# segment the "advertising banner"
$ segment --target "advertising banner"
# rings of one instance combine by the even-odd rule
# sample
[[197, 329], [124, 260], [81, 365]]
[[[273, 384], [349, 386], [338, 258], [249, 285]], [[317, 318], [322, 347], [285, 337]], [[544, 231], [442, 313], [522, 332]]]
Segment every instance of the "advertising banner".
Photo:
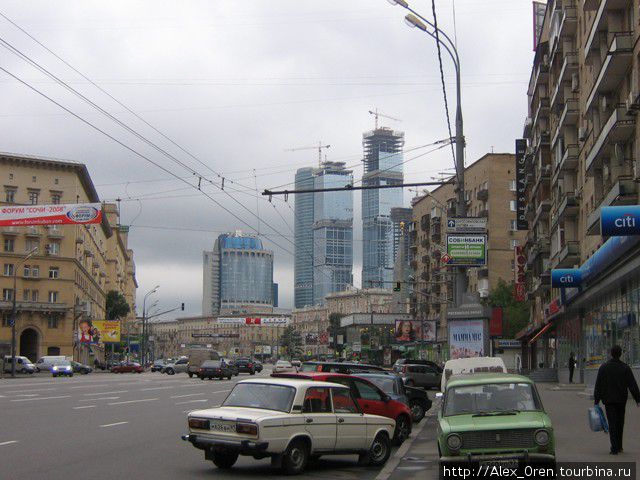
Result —
[[291, 322], [289, 317], [221, 317], [217, 319], [217, 323], [232, 325], [267, 325], [272, 326], [283, 325], [287, 325]]
[[580, 269], [553, 269], [551, 273], [552, 288], [560, 288], [577, 287], [581, 285], [582, 279], [582, 273]]
[[617, 236], [640, 235], [640, 205], [629, 205], [627, 206], [617, 206], [601, 207], [600, 211], [601, 221], [601, 232], [602, 236]]
[[453, 359], [485, 356], [485, 343], [484, 320], [454, 320], [448, 322], [450, 358]]
[[471, 235], [447, 234], [447, 255], [450, 257], [447, 263], [448, 265], [469, 266], [482, 266], [486, 264], [486, 235]]
[[527, 141], [524, 139], [517, 139], [515, 142], [515, 148], [516, 152], [515, 159], [516, 164], [515, 168], [516, 178], [516, 208], [517, 230], [528, 230], [528, 223], [525, 215], [527, 199], [525, 191], [526, 187], [526, 155]]
[[85, 204], [68, 204], [36, 205], [4, 206], [0, 207], [0, 226], [56, 225], [96, 224], [102, 222], [102, 212], [100, 203], [87, 203]]
[[414, 342], [422, 339], [422, 327], [420, 321], [402, 320], [395, 320], [395, 331], [394, 335], [396, 344], [397, 343]]
[[525, 300], [526, 295], [525, 278], [525, 274], [526, 258], [525, 258], [522, 246], [516, 246], [514, 249], [515, 256], [514, 263], [514, 272], [515, 276], [514, 281], [514, 294], [515, 300], [520, 302]]
[[111, 343], [119, 343], [121, 338], [121, 325], [119, 321], [110, 321], [106, 320], [102, 321], [96, 320], [80, 320], [78, 325], [77, 338], [80, 343], [88, 344]]

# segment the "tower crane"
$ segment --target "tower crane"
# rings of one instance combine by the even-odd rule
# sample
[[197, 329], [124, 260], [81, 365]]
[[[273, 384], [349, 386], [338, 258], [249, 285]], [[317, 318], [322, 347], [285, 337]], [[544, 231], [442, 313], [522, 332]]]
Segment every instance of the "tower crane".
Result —
[[322, 161], [322, 151], [323, 149], [327, 149], [331, 147], [332, 146], [328, 144], [324, 145], [323, 146], [322, 141], [319, 141], [317, 146], [299, 147], [287, 149], [284, 150], [290, 152], [304, 150], [316, 150], [317, 148], [318, 154], [318, 160], [319, 166], [321, 165]]
[[375, 121], [375, 127], [376, 131], [378, 129], [379, 117], [386, 118], [395, 121], [399, 122], [403, 121], [399, 119], [382, 113], [378, 111], [377, 107], [374, 111], [370, 110], [367, 112], [372, 115], [374, 115]]

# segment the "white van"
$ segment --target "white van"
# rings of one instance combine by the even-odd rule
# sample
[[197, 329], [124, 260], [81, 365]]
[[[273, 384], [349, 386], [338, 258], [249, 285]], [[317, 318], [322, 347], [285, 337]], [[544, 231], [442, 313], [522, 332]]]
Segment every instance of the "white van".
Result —
[[[16, 356], [16, 372], [20, 373], [24, 373], [33, 374], [35, 370], [35, 367], [32, 363], [27, 357], [23, 356]], [[12, 356], [5, 356], [3, 360], [4, 370], [5, 373], [10, 373], [12, 370]]]
[[498, 357], [472, 357], [446, 361], [441, 380], [441, 391], [444, 393], [447, 381], [453, 375], [461, 375], [477, 373], [485, 373], [489, 372], [496, 373], [507, 373], [506, 367], [502, 358]]
[[62, 355], [56, 356], [44, 356], [39, 359], [35, 364], [36, 372], [44, 371], [49, 372], [54, 364], [62, 360], [68, 359]]

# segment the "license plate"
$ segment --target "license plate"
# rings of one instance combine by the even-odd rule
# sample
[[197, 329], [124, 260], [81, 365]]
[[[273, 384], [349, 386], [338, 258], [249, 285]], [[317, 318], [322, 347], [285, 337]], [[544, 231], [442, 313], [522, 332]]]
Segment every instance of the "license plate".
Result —
[[501, 460], [498, 459], [494, 460], [480, 461], [480, 467], [492, 467], [496, 466], [501, 467], [514, 469], [519, 467], [519, 463], [517, 459], [509, 459]]
[[235, 423], [211, 422], [210, 425], [210, 430], [213, 431], [224, 433], [235, 433], [236, 431], [236, 427]]

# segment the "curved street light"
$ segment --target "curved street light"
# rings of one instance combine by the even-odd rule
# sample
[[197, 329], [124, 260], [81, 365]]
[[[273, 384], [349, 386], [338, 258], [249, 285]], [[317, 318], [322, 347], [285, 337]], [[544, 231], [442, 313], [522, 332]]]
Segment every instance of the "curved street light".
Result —
[[149, 296], [157, 292], [160, 287], [161, 286], [157, 285], [145, 294], [143, 298], [143, 302], [142, 333], [140, 358], [143, 368], [145, 363], [146, 349], [146, 320], [147, 314], [146, 305], [146, 301]]

